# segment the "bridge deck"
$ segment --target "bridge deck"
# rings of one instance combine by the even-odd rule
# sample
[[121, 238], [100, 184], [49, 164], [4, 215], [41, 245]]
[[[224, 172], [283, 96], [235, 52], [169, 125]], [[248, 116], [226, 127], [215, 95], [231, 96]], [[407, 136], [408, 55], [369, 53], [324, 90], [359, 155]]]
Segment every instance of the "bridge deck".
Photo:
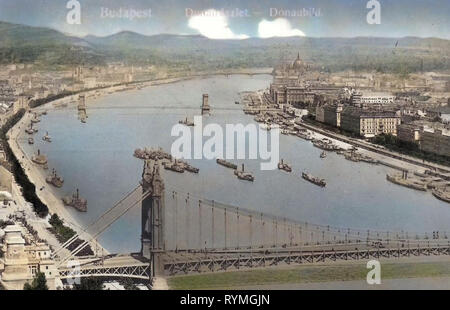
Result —
[[211, 272], [281, 265], [286, 264], [296, 264], [344, 260], [355, 260], [377, 258], [394, 258], [418, 256], [445, 255], [450, 255], [450, 245], [433, 245], [422, 247], [417, 245], [410, 247], [404, 245], [385, 247], [376, 247], [363, 245], [356, 248], [353, 246], [346, 246], [332, 248], [326, 247], [320, 250], [319, 248], [289, 249], [281, 249], [258, 251], [248, 251], [210, 252], [166, 252], [164, 258], [164, 267], [166, 275], [186, 274], [204, 272]]
[[86, 257], [68, 262], [68, 266], [59, 267], [60, 279], [69, 279], [79, 277], [89, 277], [93, 276], [100, 277], [123, 277], [136, 278], [146, 280], [150, 280], [150, 266], [149, 261], [144, 258], [137, 255], [111, 255], [104, 257]]

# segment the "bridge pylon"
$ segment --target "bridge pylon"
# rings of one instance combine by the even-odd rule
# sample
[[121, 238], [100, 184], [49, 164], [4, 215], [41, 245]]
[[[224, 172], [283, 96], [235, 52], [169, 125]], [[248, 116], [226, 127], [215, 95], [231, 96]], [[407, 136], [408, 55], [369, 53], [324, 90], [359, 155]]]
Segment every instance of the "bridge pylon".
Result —
[[145, 160], [144, 165], [141, 184], [142, 184], [143, 194], [147, 193], [149, 191], [150, 194], [142, 201], [142, 209], [141, 248], [141, 255], [149, 259], [151, 263], [152, 276], [162, 275], [164, 272], [164, 267], [161, 256], [165, 249], [164, 234], [164, 183], [160, 173], [160, 163], [156, 160]]

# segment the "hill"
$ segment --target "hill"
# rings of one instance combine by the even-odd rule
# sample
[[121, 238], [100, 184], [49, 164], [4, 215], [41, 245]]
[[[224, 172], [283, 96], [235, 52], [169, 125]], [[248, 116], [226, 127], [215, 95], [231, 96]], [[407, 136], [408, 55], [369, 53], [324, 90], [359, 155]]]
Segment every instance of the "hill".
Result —
[[298, 51], [305, 60], [319, 68], [330, 71], [349, 69], [360, 70], [377, 70], [383, 72], [412, 72], [422, 70], [429, 71], [450, 70], [450, 41], [437, 38], [420, 38], [416, 37], [394, 38], [363, 37], [347, 38], [319, 38], [303, 37], [273, 38], [267, 39], [253, 38], [245, 40], [212, 40], [199, 35], [180, 35], [162, 34], [149, 36], [127, 31], [104, 37], [88, 36], [81, 38], [66, 35], [53, 29], [27, 26], [0, 22], [0, 63], [17, 62], [41, 62], [48, 65], [99, 64], [114, 61], [121, 61], [138, 64], [142, 63], [176, 67], [183, 69], [198, 70], [224, 68], [253, 67], [266, 67], [275, 65], [282, 59], [293, 59]]

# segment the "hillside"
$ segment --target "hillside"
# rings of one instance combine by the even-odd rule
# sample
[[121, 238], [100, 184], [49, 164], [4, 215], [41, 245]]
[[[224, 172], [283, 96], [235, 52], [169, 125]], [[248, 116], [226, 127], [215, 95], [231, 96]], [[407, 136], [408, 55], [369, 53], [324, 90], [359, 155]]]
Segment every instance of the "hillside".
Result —
[[281, 59], [292, 59], [299, 51], [303, 58], [318, 68], [333, 71], [351, 68], [355, 70], [376, 70], [384, 72], [408, 73], [420, 70], [433, 71], [450, 69], [450, 41], [442, 39], [409, 37], [401, 38], [377, 38], [367, 37], [345, 38], [321, 38], [299, 37], [262, 39], [254, 38], [243, 40], [213, 40], [197, 35], [188, 36], [164, 34], [147, 36], [132, 32], [122, 32], [105, 37], [87, 36], [83, 38], [72, 37], [51, 29], [25, 26], [0, 22], [0, 63], [17, 62], [41, 62], [48, 65], [64, 64], [99, 64], [111, 61], [124, 61], [128, 63], [145, 63], [170, 66], [188, 70], [247, 67], [264, 67], [276, 65]]

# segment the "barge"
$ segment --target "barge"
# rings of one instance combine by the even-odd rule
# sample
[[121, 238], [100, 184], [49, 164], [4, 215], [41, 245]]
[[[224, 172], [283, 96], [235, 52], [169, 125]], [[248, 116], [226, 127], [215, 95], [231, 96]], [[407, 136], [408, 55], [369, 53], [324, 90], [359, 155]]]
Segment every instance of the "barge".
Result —
[[450, 203], [450, 192], [448, 191], [446, 191], [442, 188], [437, 188], [437, 187], [432, 190], [433, 197], [434, 196], [440, 200], [444, 201], [445, 202]]
[[216, 161], [218, 164], [228, 168], [236, 170], [237, 169], [237, 165], [230, 162], [225, 161], [227, 160], [221, 159], [216, 159]]
[[302, 178], [312, 183], [321, 187], [325, 187], [326, 185], [326, 183], [324, 179], [321, 179], [305, 172], [302, 172]]
[[405, 178], [399, 175], [389, 174], [387, 174], [386, 177], [387, 180], [395, 184], [414, 189], [416, 190], [425, 191], [427, 190], [426, 183], [423, 182], [419, 179], [413, 179]]
[[180, 164], [175, 160], [174, 162], [163, 162], [163, 167], [167, 170], [173, 171], [179, 173], [184, 173], [184, 169], [182, 165]]
[[197, 173], [199, 172], [199, 168], [197, 168], [184, 161], [180, 160], [177, 161], [177, 162], [180, 167], [185, 170], [192, 173]]

